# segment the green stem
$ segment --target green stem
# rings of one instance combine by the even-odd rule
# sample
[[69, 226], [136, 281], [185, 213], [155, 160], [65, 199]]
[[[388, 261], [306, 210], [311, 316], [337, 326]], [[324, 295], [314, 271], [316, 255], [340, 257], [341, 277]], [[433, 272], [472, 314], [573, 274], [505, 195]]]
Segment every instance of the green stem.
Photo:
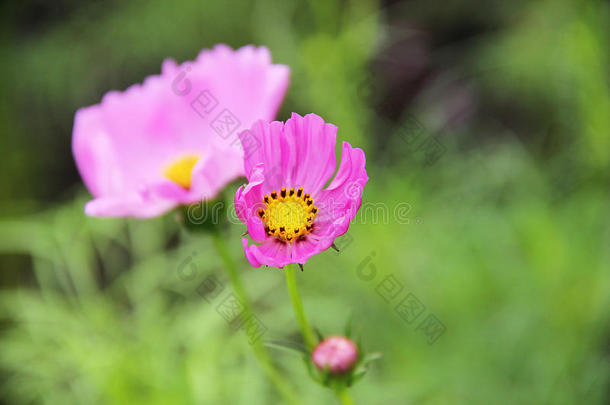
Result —
[[[294, 265], [286, 265], [284, 269], [286, 277], [286, 281], [289, 293], [297, 321], [300, 327], [303, 338], [308, 348], [311, 350], [317, 345], [317, 339], [307, 319], [298, 288], [295, 275], [296, 271]], [[346, 388], [342, 388], [335, 391], [337, 397], [342, 405], [355, 405]]]
[[342, 405], [356, 405], [349, 394], [348, 390], [344, 388], [344, 389], [337, 390], [336, 393], [337, 397]]
[[302, 333], [303, 338], [307, 346], [310, 350], [315, 347], [317, 340], [313, 331], [307, 320], [295, 277], [295, 270], [294, 265], [286, 265], [284, 269], [286, 277], [286, 281], [289, 293], [295, 314]]
[[[267, 350], [260, 339], [252, 344], [254, 353], [263, 370], [276, 388], [288, 403], [295, 405], [303, 404], [293, 392], [291, 387], [283, 376], [274, 366]], [[252, 305], [246, 293], [241, 277], [224, 240], [220, 234], [216, 233], [212, 233], [212, 239], [215, 247], [221, 258], [233, 289], [235, 293], [245, 308], [245, 311], [253, 314]]]

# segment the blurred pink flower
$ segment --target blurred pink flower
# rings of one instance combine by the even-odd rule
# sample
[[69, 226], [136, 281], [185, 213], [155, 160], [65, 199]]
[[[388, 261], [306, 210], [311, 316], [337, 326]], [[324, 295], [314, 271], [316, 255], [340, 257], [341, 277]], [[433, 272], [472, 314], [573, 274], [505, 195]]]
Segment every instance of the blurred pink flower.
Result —
[[331, 336], [319, 343], [312, 352], [311, 357], [313, 362], [319, 370], [324, 371], [327, 366], [330, 373], [335, 374], [347, 372], [351, 369], [358, 359], [358, 349], [356, 344], [348, 338], [341, 336]]
[[354, 148], [347, 142], [343, 142], [341, 163], [336, 176], [328, 186], [324, 188], [336, 169], [335, 148], [337, 127], [324, 122], [322, 118], [314, 114], [309, 114], [304, 117], [294, 113], [285, 123], [275, 121], [270, 123], [259, 121], [249, 130], [239, 134], [245, 145], [251, 137], [263, 146], [245, 158], [245, 169], [249, 184], [238, 189], [234, 200], [238, 217], [247, 225], [249, 237], [262, 245], [248, 245], [248, 238], [242, 239], [246, 257], [252, 266], [259, 267], [265, 265], [280, 267], [292, 263], [305, 264], [308, 258], [329, 248], [337, 237], [345, 233], [361, 205], [363, 189], [368, 179], [365, 167], [365, 155], [361, 149]]
[[257, 120], [273, 120], [289, 84], [289, 67], [282, 65], [272, 65], [269, 49], [262, 47], [246, 46], [235, 51], [224, 45], [217, 45], [211, 50], [203, 50], [194, 62], [186, 62], [179, 66], [172, 60], [164, 61], [160, 75], [149, 76], [142, 84], [135, 84], [123, 92], [111, 91], [104, 96], [100, 104], [79, 109], [76, 113], [73, 132], [73, 152], [79, 172], [94, 198], [85, 205], [85, 214], [93, 216], [109, 216], [152, 217], [162, 214], [178, 205], [194, 203], [215, 197], [227, 183], [243, 175], [243, 149], [237, 134]]

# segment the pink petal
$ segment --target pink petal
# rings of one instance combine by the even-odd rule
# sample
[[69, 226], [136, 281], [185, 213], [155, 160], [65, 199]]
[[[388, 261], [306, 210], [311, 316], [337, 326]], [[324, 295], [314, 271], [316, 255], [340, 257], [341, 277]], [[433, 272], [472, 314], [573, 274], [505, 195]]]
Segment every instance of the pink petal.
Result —
[[[276, 121], [270, 123], [261, 120], [256, 122], [250, 129], [239, 134], [244, 149], [248, 149], [248, 145], [255, 145], [251, 150], [251, 152], [246, 154], [244, 158], [244, 171], [249, 179], [253, 168], [259, 165], [263, 165], [266, 175], [266, 183], [273, 180], [274, 173], [281, 174], [282, 155], [281, 152], [281, 141], [284, 123]], [[264, 187], [266, 193], [267, 192], [269, 187]]]
[[125, 195], [120, 198], [105, 197], [97, 198], [85, 204], [85, 214], [89, 216], [102, 217], [124, 217], [149, 218], [157, 216], [162, 214], [168, 210], [174, 205], [173, 202], [165, 200], [147, 201], [137, 194]]
[[280, 122], [273, 122], [269, 123], [261, 121], [255, 123], [251, 129], [240, 134], [240, 138], [244, 147], [255, 144], [261, 145], [250, 154], [245, 157], [245, 168], [246, 176], [257, 164], [264, 164], [266, 181], [263, 187], [263, 193], [267, 193], [273, 190], [278, 190], [282, 187], [302, 187], [314, 197], [329, 179], [336, 167], [335, 154], [334, 150], [335, 146], [337, 127], [331, 124], [324, 123], [321, 117], [314, 114], [308, 114], [304, 118], [294, 112], [291, 118], [284, 124]]
[[292, 246], [291, 258], [293, 263], [306, 264], [308, 258], [324, 250], [318, 242], [314, 240], [311, 236], [307, 235], [304, 240], [300, 241], [295, 241]]
[[291, 247], [289, 243], [281, 242], [274, 238], [270, 238], [264, 243], [261, 246], [253, 245], [248, 246], [248, 240], [245, 238], [241, 240], [244, 247], [246, 257], [251, 265], [255, 267], [259, 267], [263, 264], [270, 266], [281, 268], [288, 264], [292, 263], [291, 256]]
[[253, 241], [261, 243], [266, 241], [269, 238], [266, 233], [264, 229], [264, 225], [261, 219], [257, 216], [253, 216], [248, 217], [247, 224], [248, 234], [252, 239]]
[[315, 198], [320, 190], [330, 178], [336, 167], [335, 150], [337, 127], [331, 124], [325, 123], [322, 118], [314, 114], [307, 114], [304, 118], [294, 112], [291, 118], [286, 122], [284, 134], [286, 139], [294, 139], [294, 143], [290, 143], [292, 147], [287, 152], [289, 164], [285, 172], [286, 176], [291, 179], [293, 184], [301, 186]]
[[[202, 156], [192, 174], [191, 189], [177, 200], [161, 201], [158, 206], [168, 210], [177, 204], [197, 202], [201, 198], [212, 198], [229, 182], [243, 174], [243, 150], [236, 135], [240, 130], [250, 127], [257, 119], [272, 120], [287, 90], [289, 70], [286, 66], [272, 65], [269, 52], [266, 48], [245, 47], [235, 51], [224, 45], [220, 45], [211, 50], [202, 51], [195, 62], [187, 62], [179, 66], [171, 60], [163, 62], [161, 75], [152, 76], [122, 92], [112, 91], [105, 95], [100, 104], [79, 109], [76, 114], [73, 135], [73, 153], [82, 178], [94, 197], [103, 198], [107, 202], [93, 204], [87, 211], [93, 215], [140, 216], [136, 211], [158, 212], [160, 208], [148, 210], [140, 206], [150, 202], [139, 198], [138, 194], [162, 181], [164, 168], [175, 160], [188, 155]], [[222, 123], [227, 114], [234, 118], [233, 127]]]
[[328, 227], [332, 227], [332, 232], [335, 237], [342, 235], [347, 231], [350, 222], [355, 216], [361, 204], [364, 187], [368, 181], [368, 177], [365, 167], [366, 161], [364, 153], [361, 149], [352, 147], [349, 143], [344, 142], [340, 166], [336, 176], [327, 188], [321, 191], [318, 198], [315, 202], [319, 209], [319, 214], [315, 221], [314, 225], [328, 232]]
[[246, 258], [250, 264], [251, 265], [258, 268], [262, 265], [251, 252], [248, 245], [248, 239], [246, 238], [242, 238], [242, 246], [243, 246]]
[[245, 187], [239, 187], [236, 193], [234, 201], [237, 215], [243, 223], [247, 223], [249, 217], [255, 215], [259, 207], [263, 208], [263, 204], [262, 202], [263, 196], [261, 190], [264, 179], [263, 165], [261, 163], [252, 171], [250, 181]]
[[221, 190], [229, 183], [235, 179], [243, 176], [243, 164], [241, 158], [227, 158], [227, 152], [219, 149], [218, 147], [213, 146], [206, 151], [206, 155], [201, 157], [193, 169], [191, 176], [191, 186], [189, 192], [189, 201], [184, 203], [189, 203], [212, 199], [216, 197]]
[[124, 194], [119, 197], [109, 196], [104, 196], [96, 198], [85, 205], [85, 214], [90, 216], [105, 217], [126, 217], [149, 218], [161, 215], [175, 206], [177, 202], [183, 204], [193, 201], [199, 201], [191, 192], [168, 180], [163, 180], [147, 186], [128, 194]]

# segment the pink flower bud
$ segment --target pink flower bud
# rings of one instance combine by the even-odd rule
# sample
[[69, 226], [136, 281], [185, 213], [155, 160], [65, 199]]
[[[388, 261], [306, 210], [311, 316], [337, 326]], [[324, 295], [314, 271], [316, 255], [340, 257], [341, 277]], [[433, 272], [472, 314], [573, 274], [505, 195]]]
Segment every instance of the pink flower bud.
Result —
[[331, 336], [319, 343], [314, 349], [311, 356], [312, 360], [316, 367], [322, 371], [328, 366], [330, 373], [336, 374], [346, 372], [354, 365], [358, 358], [358, 349], [355, 343], [343, 336]]

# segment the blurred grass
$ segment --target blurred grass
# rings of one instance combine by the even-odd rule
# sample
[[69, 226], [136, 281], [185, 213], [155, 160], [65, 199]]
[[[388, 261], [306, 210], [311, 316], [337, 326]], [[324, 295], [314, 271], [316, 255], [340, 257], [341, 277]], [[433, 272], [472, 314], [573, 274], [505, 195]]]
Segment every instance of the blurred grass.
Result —
[[[522, 108], [522, 120], [535, 122], [523, 132], [485, 114], [468, 126], [448, 129], [439, 138], [447, 151], [433, 166], [423, 166], [419, 155], [401, 140], [401, 129], [376, 112], [357, 91], [380, 42], [384, 42], [383, 16], [397, 11], [368, 2], [279, 3], [268, 1], [207, 4], [188, 1], [162, 4], [138, 1], [108, 9], [85, 7], [37, 37], [24, 36], [3, 47], [5, 73], [24, 78], [9, 85], [0, 108], [3, 132], [21, 136], [2, 137], [3, 177], [0, 185], [4, 192], [0, 234], [4, 287], [0, 294], [0, 315], [4, 323], [0, 336], [0, 397], [8, 403], [131, 403], [268, 404], [280, 401], [254, 360], [244, 335], [234, 331], [196, 289], [207, 274], [224, 280], [220, 262], [206, 236], [184, 234], [172, 215], [147, 221], [85, 218], [81, 209], [88, 198], [81, 185], [76, 187], [69, 146], [73, 111], [80, 106], [95, 103], [108, 89], [123, 88], [159, 70], [160, 61], [168, 55], [182, 61], [219, 41], [235, 46], [253, 42], [270, 46], [275, 61], [292, 66], [292, 85], [279, 118], [286, 119], [290, 111], [315, 112], [339, 126], [339, 137], [367, 150], [369, 177], [364, 202], [386, 204], [391, 213], [399, 202], [409, 203], [408, 223], [375, 221], [363, 211], [348, 232], [354, 239], [339, 255], [329, 251], [312, 258], [298, 278], [310, 321], [327, 334], [340, 332], [350, 313], [361, 330], [367, 348], [386, 355], [352, 391], [357, 404], [531, 403], [536, 404], [608, 403], [609, 391], [610, 220], [608, 206], [610, 121], [608, 94], [608, 5], [596, 1], [583, 8], [575, 2], [534, 3], [520, 9], [515, 23], [484, 38], [459, 68], [475, 76], [472, 83], [492, 104]], [[239, 240], [244, 227], [231, 224], [226, 235], [266, 331], [265, 339], [296, 340], [298, 332], [280, 270], [248, 267]], [[421, 301], [448, 329], [432, 346], [415, 323], [407, 324], [376, 292], [377, 284], [391, 274]], [[273, 356], [307, 403], [334, 403], [332, 395], [309, 380], [299, 358], [277, 351]], [[398, 121], [406, 122], [414, 111], [427, 129], [442, 127], [435, 90], [427, 87]], [[370, 282], [358, 277], [357, 270], [368, 258], [378, 273]], [[197, 275], [191, 280], [181, 279], [178, 269], [191, 257]], [[379, 143], [389, 148], [392, 159], [371, 153]], [[49, 160], [61, 161], [54, 173], [43, 172]]]

